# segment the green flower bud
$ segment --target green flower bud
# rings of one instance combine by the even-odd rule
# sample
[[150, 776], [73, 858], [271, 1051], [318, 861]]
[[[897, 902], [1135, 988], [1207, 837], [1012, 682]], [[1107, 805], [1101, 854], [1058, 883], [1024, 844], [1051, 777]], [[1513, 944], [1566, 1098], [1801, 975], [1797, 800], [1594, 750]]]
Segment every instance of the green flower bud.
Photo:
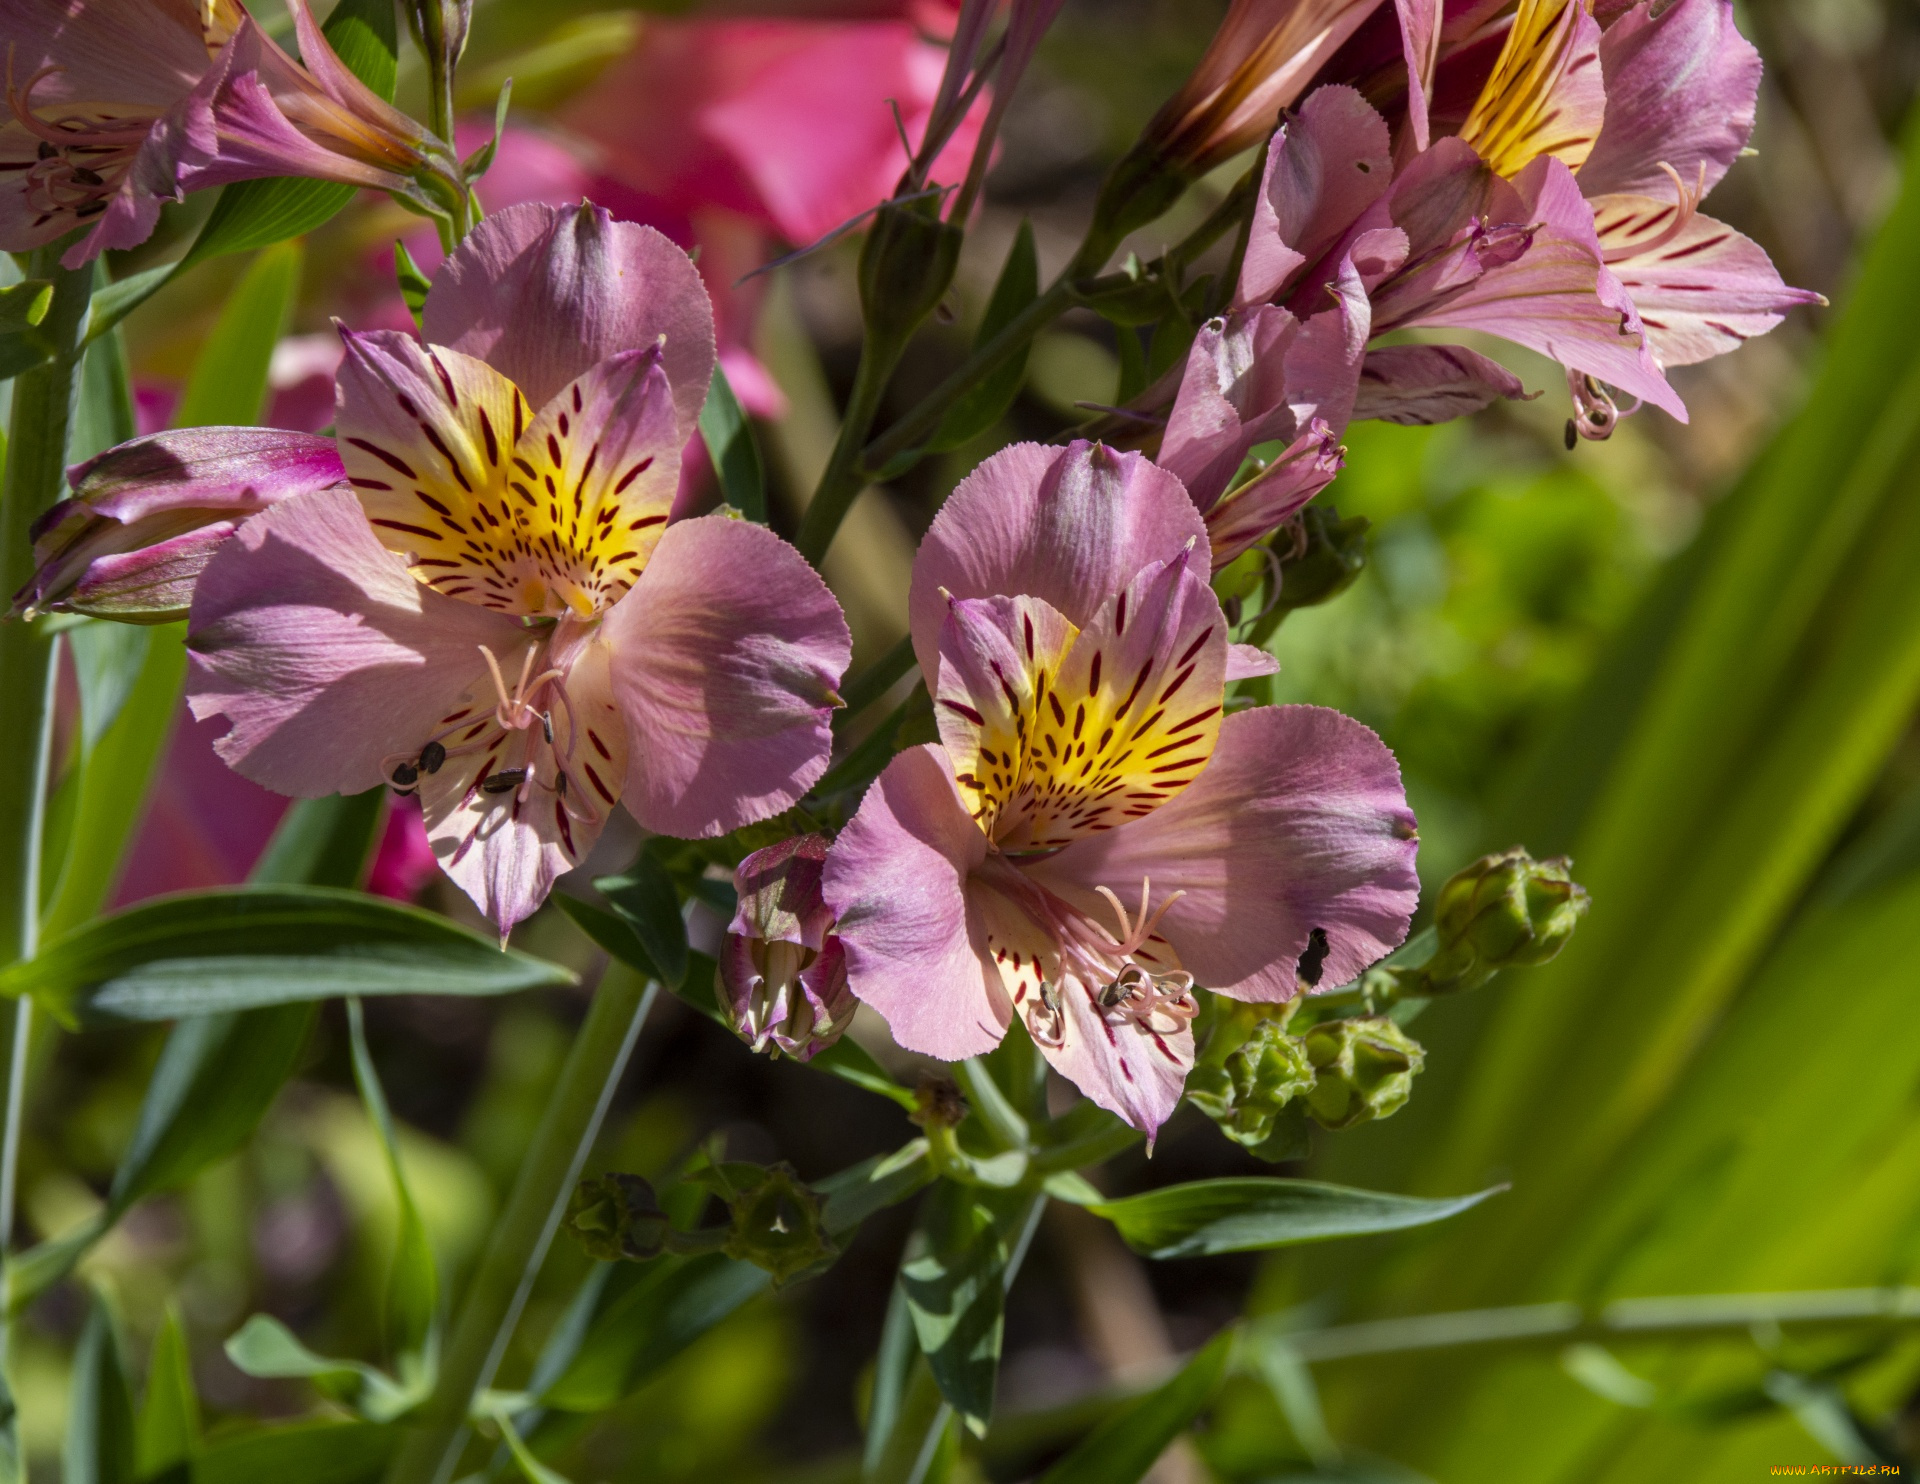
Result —
[[1196, 1065], [1187, 1085], [1187, 1097], [1218, 1124], [1225, 1136], [1250, 1149], [1265, 1144], [1273, 1134], [1277, 1116], [1293, 1100], [1311, 1091], [1317, 1077], [1302, 1040], [1287, 1034], [1282, 1019], [1264, 1018], [1255, 1023], [1244, 1041], [1217, 1063]]
[[940, 219], [941, 198], [936, 195], [909, 202], [889, 202], [877, 211], [860, 258], [858, 278], [861, 302], [870, 340], [896, 353], [944, 297], [953, 280], [964, 232]]
[[723, 1168], [734, 1193], [729, 1197], [733, 1228], [724, 1250], [729, 1257], [755, 1264], [770, 1273], [776, 1286], [824, 1268], [838, 1256], [838, 1248], [826, 1232], [822, 1219], [823, 1205], [818, 1195], [785, 1162], [764, 1168], [728, 1164]]
[[1350, 587], [1358, 578], [1367, 562], [1366, 539], [1372, 524], [1364, 517], [1341, 518], [1336, 508], [1310, 504], [1274, 538], [1271, 546], [1280, 559], [1281, 580], [1275, 610], [1286, 612], [1324, 604]]
[[1314, 1119], [1328, 1129], [1341, 1129], [1393, 1114], [1409, 1099], [1413, 1078], [1424, 1065], [1424, 1049], [1390, 1019], [1382, 1017], [1329, 1021], [1309, 1028], [1301, 1039], [1318, 1077], [1307, 1100]]
[[1590, 904], [1586, 891], [1571, 879], [1569, 861], [1563, 857], [1535, 862], [1523, 848], [1517, 848], [1483, 857], [1450, 879], [1438, 894], [1435, 921], [1440, 946], [1426, 969], [1429, 992], [1438, 993], [1474, 987], [1505, 967], [1542, 965], [1558, 954]]
[[668, 1220], [659, 1207], [652, 1186], [638, 1175], [612, 1173], [579, 1181], [570, 1200], [566, 1226], [591, 1257], [604, 1261], [645, 1261], [660, 1254], [668, 1238]]

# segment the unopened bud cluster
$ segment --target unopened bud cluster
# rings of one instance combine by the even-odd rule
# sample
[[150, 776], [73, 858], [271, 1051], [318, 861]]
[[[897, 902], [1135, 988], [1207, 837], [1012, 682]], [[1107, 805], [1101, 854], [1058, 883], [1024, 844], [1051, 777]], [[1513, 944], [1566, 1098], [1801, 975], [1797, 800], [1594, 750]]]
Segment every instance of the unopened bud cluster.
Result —
[[1587, 892], [1571, 878], [1570, 863], [1564, 856], [1536, 862], [1522, 847], [1484, 857], [1450, 879], [1440, 890], [1434, 919], [1440, 946], [1424, 972], [1426, 993], [1445, 993], [1479, 986], [1503, 968], [1541, 965], [1556, 956], [1568, 941], [1589, 904]]

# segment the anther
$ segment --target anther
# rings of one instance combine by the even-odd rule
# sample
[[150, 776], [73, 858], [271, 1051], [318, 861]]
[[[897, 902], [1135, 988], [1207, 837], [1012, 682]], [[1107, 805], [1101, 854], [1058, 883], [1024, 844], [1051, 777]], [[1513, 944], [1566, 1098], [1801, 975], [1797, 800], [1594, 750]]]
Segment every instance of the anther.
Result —
[[480, 787], [483, 792], [497, 795], [511, 792], [519, 787], [526, 779], [526, 769], [520, 768], [499, 771], [482, 780]]
[[49, 141], [42, 140], [38, 147], [38, 159], [43, 160], [54, 158], [58, 153], [56, 147]]
[[551, 713], [550, 711], [545, 711], [539, 714], [545, 743], [551, 748], [554, 741], [554, 736]]
[[412, 765], [402, 762], [393, 769], [390, 775], [391, 783], [398, 788], [408, 789], [417, 783], [419, 774], [417, 769]]
[[425, 745], [419, 754], [418, 763], [419, 771], [429, 774], [437, 773], [446, 760], [447, 751], [444, 745], [436, 740]]

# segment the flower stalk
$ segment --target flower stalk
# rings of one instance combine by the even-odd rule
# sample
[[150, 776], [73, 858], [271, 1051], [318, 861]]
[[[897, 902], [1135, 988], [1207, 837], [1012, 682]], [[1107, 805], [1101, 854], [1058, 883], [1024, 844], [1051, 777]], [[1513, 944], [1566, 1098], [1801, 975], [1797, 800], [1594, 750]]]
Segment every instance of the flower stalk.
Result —
[[476, 1399], [493, 1384], [532, 1287], [568, 1205], [659, 987], [616, 963], [606, 970], [551, 1094], [534, 1139], [487, 1250], [466, 1291], [444, 1353], [439, 1378], [420, 1423], [401, 1446], [386, 1476], [387, 1484], [448, 1484], [470, 1437], [469, 1420]]
[[[53, 351], [52, 358], [15, 379], [4, 474], [0, 479], [0, 586], [12, 591], [32, 576], [31, 525], [61, 494], [68, 438], [80, 376], [95, 268], [63, 269], [58, 261], [64, 243], [37, 248], [22, 266], [27, 277], [52, 281], [54, 299], [39, 329]], [[30, 958], [37, 952], [44, 820], [51, 740], [55, 642], [22, 622], [0, 623], [0, 694], [8, 697], [26, 746], [0, 775], [0, 966]], [[14, 1011], [4, 1127], [0, 1132], [0, 1263], [10, 1256], [15, 1212], [17, 1169], [33, 1013], [31, 1000], [22, 996]], [[0, 1267], [0, 1374], [10, 1364], [11, 1306], [5, 1269]]]

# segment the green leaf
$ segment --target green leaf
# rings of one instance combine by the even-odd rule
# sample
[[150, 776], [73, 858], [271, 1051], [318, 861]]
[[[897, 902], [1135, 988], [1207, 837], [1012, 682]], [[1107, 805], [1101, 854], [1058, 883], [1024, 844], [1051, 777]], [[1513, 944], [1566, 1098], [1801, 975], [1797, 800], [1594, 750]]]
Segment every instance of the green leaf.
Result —
[[135, 1484], [135, 1426], [132, 1400], [115, 1324], [103, 1298], [96, 1296], [75, 1351], [68, 1403], [68, 1416], [63, 1462], [63, 1484]]
[[[355, 197], [354, 186], [299, 178], [276, 178], [241, 182], [227, 187], [193, 246], [180, 264], [182, 268], [218, 255], [264, 247], [313, 231], [327, 222]], [[321, 29], [341, 61], [378, 95], [391, 103], [396, 88], [398, 40], [395, 8], [390, 0], [340, 0]]]
[[[140, 820], [148, 789], [169, 734], [186, 668], [183, 624], [151, 628], [106, 624], [120, 633], [144, 635], [144, 653], [137, 676], [127, 687], [90, 748], [84, 749], [72, 786], [74, 793], [64, 843], [56, 855], [49, 841], [50, 890], [43, 912], [42, 935], [55, 938], [94, 916], [107, 899], [132, 832]], [[70, 632], [74, 637], [91, 625], [80, 625]]]
[[925, 1205], [901, 1266], [899, 1280], [920, 1345], [943, 1397], [976, 1436], [985, 1432], [991, 1412], [1003, 1336], [1004, 1274], [1009, 1252], [994, 1212], [976, 1199], [975, 1190], [943, 1181]]
[[358, 997], [348, 997], [347, 1006], [355, 1081], [379, 1136], [399, 1210], [399, 1235], [389, 1282], [387, 1309], [388, 1344], [397, 1357], [400, 1373], [409, 1379], [425, 1378], [432, 1368], [438, 1322], [438, 1275], [434, 1255], [402, 1164], [392, 1114], [366, 1042], [362, 1007]]
[[757, 1267], [715, 1253], [688, 1258], [669, 1256], [627, 1269], [635, 1276], [619, 1286], [609, 1282], [609, 1293], [572, 1362], [539, 1399], [541, 1405], [569, 1412], [598, 1412], [630, 1395], [695, 1341], [770, 1286], [769, 1276]]
[[177, 1313], [170, 1306], [155, 1337], [136, 1433], [137, 1474], [143, 1480], [156, 1480], [189, 1463], [199, 1450], [201, 1430], [199, 1402], [192, 1375], [187, 1338]]
[[37, 326], [43, 321], [52, 303], [53, 284], [46, 280], [27, 280], [0, 288], [0, 335], [16, 334]]
[[228, 1435], [210, 1445], [193, 1466], [192, 1484], [370, 1484], [379, 1479], [400, 1441], [402, 1429], [360, 1421], [343, 1422], [332, 1419], [266, 1427]]
[[509, 1411], [504, 1405], [493, 1407], [490, 1413], [500, 1432], [515, 1465], [523, 1478], [531, 1484], [571, 1484], [566, 1478], [543, 1464], [534, 1455], [516, 1429]]
[[254, 1314], [223, 1346], [229, 1359], [242, 1373], [264, 1379], [309, 1379], [328, 1394], [347, 1400], [369, 1420], [386, 1423], [403, 1415], [424, 1399], [425, 1389], [419, 1386], [402, 1387], [377, 1369], [361, 1362], [323, 1357], [308, 1349], [281, 1321], [266, 1315]]
[[688, 943], [680, 898], [669, 873], [650, 852], [643, 850], [626, 874], [595, 879], [594, 885], [606, 898], [614, 913], [631, 928], [661, 983], [676, 992], [686, 983], [688, 971]]
[[738, 510], [750, 521], [766, 524], [767, 514], [764, 467], [750, 423], [722, 368], [715, 365], [709, 395], [699, 417], [699, 426], [726, 502]]
[[887, 1098], [908, 1111], [916, 1110], [918, 1103], [914, 1093], [894, 1080], [863, 1046], [844, 1035], [840, 1040], [814, 1056], [805, 1065], [839, 1078], [865, 1090]]
[[1235, 1339], [1233, 1330], [1221, 1333], [1166, 1382], [1101, 1423], [1093, 1432], [1041, 1478], [1040, 1484], [1134, 1484], [1143, 1477], [1176, 1438], [1187, 1429], [1216, 1394], [1225, 1375]]
[[875, 1156], [814, 1183], [814, 1189], [827, 1200], [822, 1219], [827, 1232], [834, 1237], [845, 1237], [876, 1212], [905, 1201], [934, 1180], [935, 1174], [925, 1139], [915, 1139], [890, 1154]]
[[378, 788], [356, 795], [338, 795], [293, 801], [249, 877], [251, 884], [352, 888], [361, 886], [386, 822], [384, 790]]
[[69, 435], [67, 458], [74, 462], [90, 458], [135, 436], [137, 430], [124, 337], [108, 334], [94, 340], [84, 351], [78, 401]]
[[570, 970], [497, 947], [486, 939], [419, 909], [334, 889], [276, 887], [189, 893], [147, 901], [80, 927], [50, 944], [35, 959], [0, 970], [0, 995], [33, 994], [65, 1025], [157, 1020], [349, 995], [426, 994], [493, 995], [576, 982]]
[[181, 428], [221, 425], [252, 425], [258, 423], [266, 402], [269, 366], [273, 349], [285, 331], [298, 290], [304, 253], [297, 243], [285, 243], [262, 250], [233, 289], [196, 362], [175, 415], [174, 426]]
[[[953, 404], [926, 449], [930, 452], [943, 452], [962, 446], [990, 430], [1009, 411], [1025, 379], [1028, 351], [1023, 348]], [[980, 349], [1031, 305], [1039, 294], [1039, 266], [1031, 220], [1022, 221], [976, 336], [974, 349]]]
[[417, 328], [422, 330], [424, 305], [432, 283], [414, 261], [403, 241], [395, 239], [394, 248], [394, 262], [396, 278], [403, 299]]
[[1086, 1208], [1112, 1222], [1131, 1249], [1155, 1260], [1259, 1250], [1427, 1225], [1466, 1211], [1505, 1187], [1497, 1187], [1455, 1199], [1412, 1198], [1303, 1180], [1245, 1177], [1182, 1183]]
[[84, 620], [65, 631], [65, 639], [73, 657], [81, 708], [81, 743], [83, 752], [91, 752], [117, 717], [134, 689], [145, 664], [153, 633], [146, 627], [98, 620]]

